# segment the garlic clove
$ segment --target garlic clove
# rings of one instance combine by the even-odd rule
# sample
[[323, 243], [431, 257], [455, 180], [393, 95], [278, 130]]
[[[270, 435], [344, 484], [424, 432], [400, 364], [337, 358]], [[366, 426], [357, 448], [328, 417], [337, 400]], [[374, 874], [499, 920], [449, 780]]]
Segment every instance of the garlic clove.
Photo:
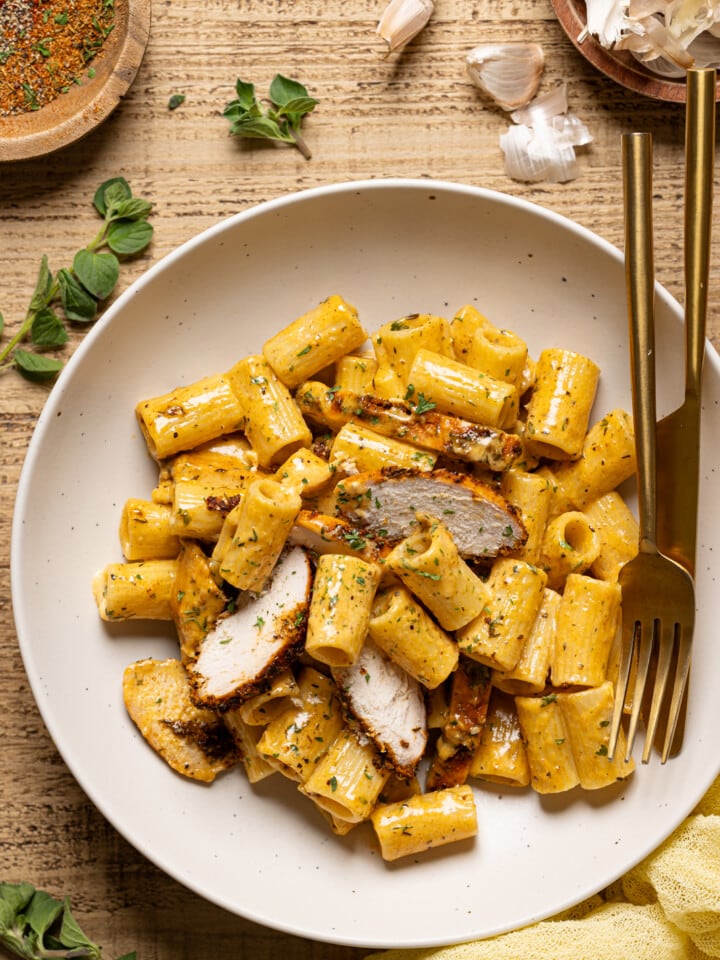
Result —
[[524, 106], [533, 98], [537, 90], [544, 68], [544, 54], [542, 49], [537, 43], [515, 42], [482, 44], [471, 50], [466, 57], [467, 71], [473, 83], [490, 97], [502, 108], [509, 111]]
[[388, 52], [393, 52], [401, 49], [423, 29], [429, 20], [434, 10], [434, 0], [390, 0], [381, 17], [376, 32], [388, 43]]

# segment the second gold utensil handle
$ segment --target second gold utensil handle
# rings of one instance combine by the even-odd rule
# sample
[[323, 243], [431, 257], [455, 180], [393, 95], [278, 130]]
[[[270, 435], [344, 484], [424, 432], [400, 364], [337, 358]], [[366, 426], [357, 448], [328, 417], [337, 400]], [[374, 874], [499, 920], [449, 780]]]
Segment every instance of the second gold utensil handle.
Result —
[[699, 399], [705, 340], [705, 321], [707, 308], [715, 143], [716, 70], [712, 69], [700, 70], [690, 69], [687, 73], [687, 96], [688, 110], [686, 139], [685, 216], [684, 230], [685, 264], [686, 367], [686, 394]]
[[652, 137], [646, 133], [633, 133], [622, 136], [625, 214], [625, 264], [629, 321], [633, 403], [638, 464], [640, 551], [653, 552], [656, 548], [656, 474], [655, 431], [656, 416], [654, 336], [654, 272], [652, 212]]

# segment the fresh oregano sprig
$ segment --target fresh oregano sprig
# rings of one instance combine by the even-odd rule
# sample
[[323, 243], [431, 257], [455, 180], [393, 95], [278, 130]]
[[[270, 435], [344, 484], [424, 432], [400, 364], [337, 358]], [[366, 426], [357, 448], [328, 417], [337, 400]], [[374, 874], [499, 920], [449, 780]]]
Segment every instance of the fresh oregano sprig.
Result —
[[[42, 256], [36, 284], [25, 318], [17, 332], [0, 350], [0, 371], [13, 366], [26, 378], [35, 381], [51, 380], [63, 368], [63, 361], [46, 355], [41, 351], [62, 347], [68, 340], [66, 321], [86, 325], [96, 320], [102, 302], [111, 295], [119, 279], [120, 258], [137, 254], [146, 248], [152, 238], [154, 228], [146, 221], [153, 207], [150, 202], [132, 195], [131, 189], [124, 177], [116, 177], [104, 182], [95, 192], [93, 203], [103, 222], [102, 227], [89, 243], [75, 254], [71, 267], [59, 269], [53, 276], [46, 254]], [[36, 349], [25, 349], [20, 345], [27, 341]], [[0, 338], [3, 331], [3, 322], [0, 314]]]
[[[101, 947], [89, 939], [82, 930], [71, 912], [69, 899], [60, 900], [26, 882], [14, 884], [2, 882], [0, 886], [0, 945], [12, 953], [27, 960], [74, 960], [79, 957], [91, 960], [102, 960]], [[117, 960], [136, 960], [136, 952], [130, 952]]]
[[305, 86], [278, 73], [271, 82], [266, 106], [256, 98], [254, 85], [238, 78], [236, 84], [237, 97], [226, 106], [223, 114], [231, 124], [230, 135], [246, 138], [266, 139], [288, 143], [297, 147], [306, 159], [311, 159], [311, 153], [300, 133], [301, 120], [316, 107], [318, 101], [310, 96]]

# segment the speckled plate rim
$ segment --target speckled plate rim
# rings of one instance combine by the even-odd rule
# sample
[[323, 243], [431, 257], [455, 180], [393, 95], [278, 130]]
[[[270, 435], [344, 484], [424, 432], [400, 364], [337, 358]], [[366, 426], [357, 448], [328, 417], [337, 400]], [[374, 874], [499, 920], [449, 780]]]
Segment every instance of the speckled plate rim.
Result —
[[[80, 345], [45, 402], [23, 466], [12, 529], [11, 574], [14, 611], [22, 658], [41, 714], [66, 764], [95, 805], [127, 840], [171, 877], [230, 912], [297, 936], [360, 947], [427, 947], [496, 935], [554, 914], [599, 891], [656, 848], [691, 811], [720, 770], [720, 758], [712, 747], [720, 713], [714, 678], [720, 670], [720, 648], [713, 640], [720, 604], [712, 563], [720, 547], [720, 506], [709, 487], [720, 466], [720, 451], [712, 440], [720, 409], [720, 361], [711, 346], [706, 355], [702, 529], [698, 568], [698, 634], [684, 749], [665, 768], [654, 763], [611, 791], [542, 798], [489, 786], [475, 788], [481, 830], [476, 842], [432, 852], [412, 863], [382, 864], [365, 827], [337, 839], [289, 782], [276, 777], [253, 788], [230, 773], [208, 788], [178, 778], [142, 741], [123, 708], [119, 677], [127, 664], [143, 656], [171, 656], [177, 641], [153, 628], [100, 624], [88, 585], [95, 569], [117, 556], [117, 522], [121, 503], [155, 478], [131, 412], [138, 397], [154, 395], [228, 362], [228, 336], [240, 337], [244, 351], [258, 349], [267, 336], [267, 303], [289, 318], [327, 293], [329, 279], [366, 314], [369, 326], [409, 308], [444, 312], [476, 292], [491, 317], [511, 312], [533, 353], [556, 337], [571, 350], [583, 346], [603, 362], [608, 387], [600, 386], [599, 412], [630, 402], [622, 254], [585, 228], [530, 202], [473, 186], [434, 181], [390, 179], [335, 184], [285, 196], [242, 212], [202, 233], [159, 262], [122, 294]], [[681, 374], [675, 358], [682, 349], [681, 310], [660, 287], [657, 292], [659, 415], [676, 406]], [[279, 285], [272, 254], [288, 231], [299, 241], [283, 252], [287, 283]], [[461, 224], [474, 223], [472, 244]], [[243, 314], [236, 313], [239, 289], [243, 289]]]
[[112, 68], [107, 70], [98, 57], [98, 77], [92, 80], [85, 80], [82, 86], [58, 97], [39, 110], [10, 118], [0, 118], [0, 163], [27, 160], [50, 154], [83, 138], [104, 122], [116, 108], [131, 86], [142, 62], [149, 39], [151, 24], [151, 0], [128, 0], [127, 6], [116, 5], [116, 10], [124, 16], [121, 40], [108, 48], [105, 53], [112, 61]]

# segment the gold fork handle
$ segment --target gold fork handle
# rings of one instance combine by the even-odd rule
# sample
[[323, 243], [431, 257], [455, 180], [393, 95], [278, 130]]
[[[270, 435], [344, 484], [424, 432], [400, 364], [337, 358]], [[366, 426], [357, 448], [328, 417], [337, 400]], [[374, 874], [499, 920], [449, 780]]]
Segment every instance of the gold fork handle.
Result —
[[633, 412], [638, 463], [639, 531], [640, 552], [656, 552], [656, 463], [655, 440], [656, 418], [654, 336], [654, 292], [655, 280], [652, 238], [652, 138], [648, 133], [631, 133], [622, 136], [625, 219], [625, 267], [629, 321]]
[[685, 222], [684, 226], [685, 248], [686, 380], [686, 395], [699, 400], [705, 343], [705, 327], [707, 307], [714, 165], [715, 131], [716, 70], [710, 68], [687, 70], [688, 131], [694, 134], [687, 136]]

